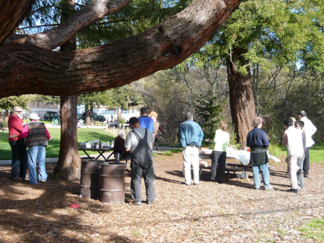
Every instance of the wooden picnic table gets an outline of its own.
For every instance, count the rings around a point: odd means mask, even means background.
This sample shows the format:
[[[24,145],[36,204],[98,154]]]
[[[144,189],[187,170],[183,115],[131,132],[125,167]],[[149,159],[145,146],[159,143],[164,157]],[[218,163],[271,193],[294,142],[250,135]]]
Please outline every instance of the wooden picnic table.
[[[89,159],[93,158],[86,152],[89,151],[95,151],[99,153],[99,155],[94,159],[98,160],[99,157],[103,157],[105,161],[109,161],[108,160],[113,153],[113,152],[109,154],[110,155],[106,158],[104,155],[105,152],[112,151],[114,150],[114,147],[108,147],[106,148],[80,148],[77,150],[82,151],[89,157],[87,158],[91,158]]]

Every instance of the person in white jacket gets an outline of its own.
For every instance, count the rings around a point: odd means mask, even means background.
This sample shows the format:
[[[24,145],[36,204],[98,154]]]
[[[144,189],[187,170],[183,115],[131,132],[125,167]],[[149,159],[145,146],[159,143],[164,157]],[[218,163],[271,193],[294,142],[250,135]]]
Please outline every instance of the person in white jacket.
[[[317,130],[317,129],[314,125],[307,117],[307,115],[305,111],[300,111],[298,115],[298,119],[304,122],[304,126],[303,131],[305,132],[306,138],[306,145],[304,161],[303,165],[304,177],[308,178],[309,172],[310,162],[309,155],[309,151],[310,149],[315,143],[312,137],[315,133]]]
[[[287,156],[286,160],[288,164],[289,168],[289,176],[291,185],[291,189],[287,191],[290,192],[298,193],[300,189],[298,185],[297,174],[300,168],[297,164],[298,159],[303,157],[304,152],[302,134],[300,131],[293,126],[294,123],[292,119],[288,118],[287,117],[284,121],[285,132],[282,140],[282,144],[287,147]]]

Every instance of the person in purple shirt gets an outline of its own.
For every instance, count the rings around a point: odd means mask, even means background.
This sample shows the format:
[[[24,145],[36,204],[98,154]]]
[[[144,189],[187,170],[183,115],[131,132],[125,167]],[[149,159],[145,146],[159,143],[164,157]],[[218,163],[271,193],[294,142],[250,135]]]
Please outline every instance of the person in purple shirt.
[[[154,126],[154,124],[153,120],[149,117],[148,116],[148,111],[146,107],[142,107],[140,110],[140,117],[138,119],[140,123],[140,127],[147,128],[153,135]]]
[[[254,181],[254,185],[255,189],[260,189],[260,181],[259,170],[261,170],[263,184],[265,190],[273,190],[274,188],[270,186],[269,177],[270,175],[268,165],[269,160],[267,154],[267,147],[269,146],[269,142],[266,135],[265,131],[261,130],[262,124],[262,118],[256,117],[252,123],[253,129],[248,133],[247,138],[247,146],[249,146],[251,150],[250,162],[252,166]]]

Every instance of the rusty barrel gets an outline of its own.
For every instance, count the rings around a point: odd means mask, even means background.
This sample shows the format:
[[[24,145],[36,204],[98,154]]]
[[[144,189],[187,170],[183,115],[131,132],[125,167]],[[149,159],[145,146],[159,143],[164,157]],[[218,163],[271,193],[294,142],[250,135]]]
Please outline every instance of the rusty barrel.
[[[102,180],[101,197],[101,201],[104,203],[124,203],[125,197],[125,163],[102,163],[101,176]]]
[[[102,161],[91,159],[82,159],[81,162],[82,162],[81,169],[80,190],[80,194],[83,198],[100,199],[101,177],[100,178],[101,171],[101,167]]]

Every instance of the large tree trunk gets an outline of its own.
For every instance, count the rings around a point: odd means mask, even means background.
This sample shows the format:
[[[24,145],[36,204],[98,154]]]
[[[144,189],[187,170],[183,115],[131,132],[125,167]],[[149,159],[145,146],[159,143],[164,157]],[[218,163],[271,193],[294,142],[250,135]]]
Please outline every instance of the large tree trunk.
[[[22,40],[6,43],[0,47],[0,98],[12,95],[29,94],[62,95],[74,95],[105,90],[122,86],[152,74],[160,70],[170,68],[182,62],[191,55],[199,50],[215,33],[239,4],[241,0],[194,0],[191,5],[179,13],[169,18],[157,26],[139,35],[124,39],[115,41],[99,47],[95,47],[82,50],[72,51],[65,53],[42,49],[48,47],[36,44],[42,38],[35,35],[31,37],[38,39],[35,43]],[[74,35],[80,30],[77,26],[83,26],[83,19],[79,18],[75,25],[67,26],[72,34],[64,37],[57,34],[44,34],[47,40],[57,40],[58,44]],[[96,10],[90,13],[96,15]]]
[[[9,110],[5,110],[5,114],[4,121],[8,123],[10,112]]]
[[[53,173],[55,178],[59,178],[71,180],[75,180],[80,178],[81,162],[78,150],[78,142],[77,119],[77,96],[61,96],[61,140],[60,145],[59,158],[56,166]]]
[[[54,170],[54,176],[70,180],[80,179],[80,173],[81,163],[78,148],[78,140],[77,117],[77,96],[61,96],[61,136],[59,157],[56,168]],[[76,42],[75,38],[72,38],[61,47],[61,51],[70,51],[76,49]],[[67,10],[70,9],[67,13],[63,12],[62,20],[66,19],[73,11],[74,7],[74,0],[66,0],[62,2],[67,5]]]
[[[248,50],[240,48],[235,48],[232,52],[232,56],[227,59],[227,64],[228,78],[230,93],[230,104],[233,124],[235,125],[235,131],[237,135],[237,141],[241,144],[241,148],[246,147],[246,138],[248,133],[252,128],[252,121],[256,116],[255,109],[255,105],[252,91],[251,76],[250,70],[248,65],[248,61],[241,55],[246,53]],[[235,66],[239,64],[242,66],[246,65],[247,75],[240,74]]]

